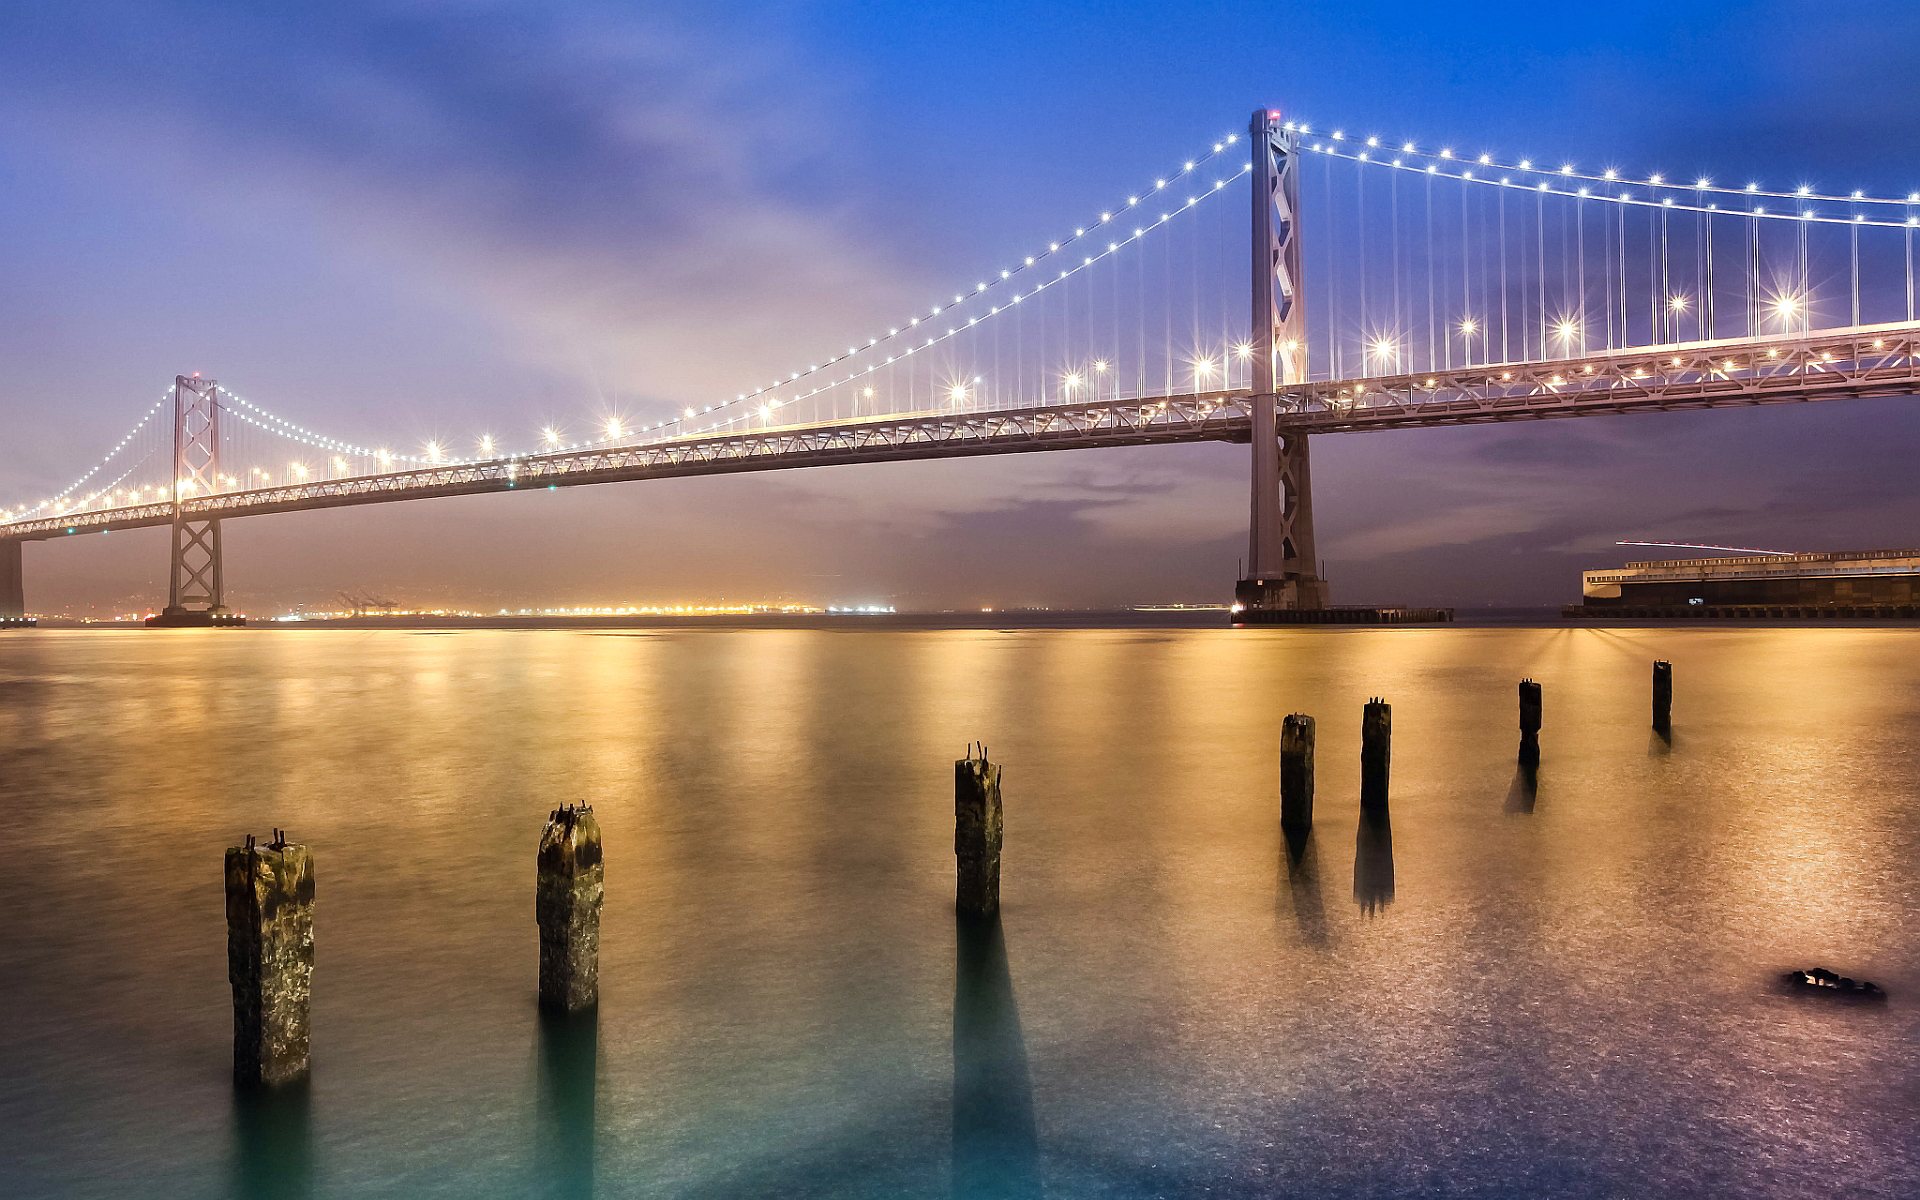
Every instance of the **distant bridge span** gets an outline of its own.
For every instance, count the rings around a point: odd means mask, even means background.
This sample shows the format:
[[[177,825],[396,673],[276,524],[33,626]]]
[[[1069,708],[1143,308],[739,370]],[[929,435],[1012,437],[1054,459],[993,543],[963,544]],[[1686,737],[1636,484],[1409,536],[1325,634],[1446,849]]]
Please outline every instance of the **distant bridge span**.
[[[225,604],[220,529],[225,518],[506,491],[792,468],[1205,441],[1250,443],[1249,549],[1234,597],[1245,621],[1281,621],[1331,607],[1315,544],[1309,464],[1312,435],[1920,394],[1920,192],[1900,197],[1744,188],[1535,162],[1324,131],[1261,108],[1247,125],[1105,210],[889,326],[752,391],[633,430],[605,418],[606,436],[565,448],[558,428],[545,429],[546,453],[503,456],[482,436],[478,457],[451,462],[438,440],[413,459],[308,431],[197,376],[183,376],[98,463],[58,495],[0,513],[0,624],[26,622],[20,552],[25,541],[170,525],[172,573],[160,624],[239,624]],[[1326,229],[1311,264],[1301,236],[1303,171],[1311,160]],[[1245,242],[1217,198],[1245,176],[1251,209]],[[1252,283],[1246,325],[1233,315],[1242,279]]]
[[[926,412],[490,460],[280,486],[214,492],[180,500],[180,515],[196,521],[519,490],[822,466],[1207,441],[1248,442],[1252,435],[1252,398],[1246,391],[1224,391],[977,412]],[[1277,425],[1286,432],[1347,433],[1920,394],[1920,322],[1854,327],[1815,335],[1701,342],[1547,361],[1283,386],[1277,392]],[[171,525],[176,505],[169,501],[90,509],[0,526],[0,541],[44,540],[79,534]]]

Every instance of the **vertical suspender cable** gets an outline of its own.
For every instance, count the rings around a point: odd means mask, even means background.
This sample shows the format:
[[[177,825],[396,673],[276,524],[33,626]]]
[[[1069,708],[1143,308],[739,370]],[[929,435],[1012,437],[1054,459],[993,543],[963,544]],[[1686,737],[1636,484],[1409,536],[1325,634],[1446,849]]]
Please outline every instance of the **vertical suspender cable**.
[[[1427,285],[1426,308],[1428,339],[1426,366],[1428,370],[1433,370],[1438,364],[1436,340],[1435,278],[1437,252],[1435,241],[1433,211],[1433,190],[1434,176],[1430,171],[1425,177],[1424,212],[1426,236],[1424,246],[1426,258],[1426,281]]]
[[[1713,251],[1713,230],[1715,213],[1709,212],[1703,216],[1705,271],[1704,311],[1705,335],[1706,340],[1715,340],[1717,336],[1715,275]]]
[[[1496,282],[1500,290],[1501,362],[1512,362],[1510,355],[1508,308],[1509,297],[1507,263],[1507,232],[1506,215],[1507,183],[1502,179],[1498,196],[1498,234],[1499,270]]]
[[[1548,347],[1548,312],[1546,302],[1545,227],[1545,204],[1546,192],[1536,187],[1536,261],[1538,272],[1536,283],[1536,293],[1539,322],[1539,356],[1543,359],[1551,357]]]
[[[1366,218],[1366,172],[1356,166],[1353,170],[1356,191],[1357,273],[1359,287],[1356,329],[1359,337],[1357,375],[1364,376],[1368,374],[1370,300],[1371,292],[1366,251],[1368,238]]]
[[[1398,213],[1398,169],[1391,169],[1389,176],[1390,192],[1389,218],[1391,290],[1392,313],[1390,330],[1387,336],[1393,348],[1392,368],[1396,374],[1402,370],[1402,346],[1406,335],[1402,309],[1402,287],[1400,255],[1400,233]]]
[[[1856,212],[1856,221],[1850,225],[1851,281],[1851,324],[1857,326],[1861,324],[1859,226]]]

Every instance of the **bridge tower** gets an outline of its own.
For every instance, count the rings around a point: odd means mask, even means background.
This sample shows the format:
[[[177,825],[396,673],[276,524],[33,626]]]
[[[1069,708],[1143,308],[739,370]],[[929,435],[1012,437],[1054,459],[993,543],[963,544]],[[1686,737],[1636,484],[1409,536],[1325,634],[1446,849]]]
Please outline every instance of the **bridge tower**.
[[[1279,427],[1277,394],[1283,386],[1306,383],[1308,354],[1306,315],[1301,292],[1305,271],[1299,232],[1298,134],[1284,128],[1277,111],[1256,110],[1250,124],[1252,163],[1251,483],[1250,549],[1246,577],[1236,585],[1237,620],[1258,624],[1263,613],[1326,608],[1330,599],[1326,582],[1318,577],[1312,515],[1307,432]]]
[[[220,522],[218,518],[195,519],[184,510],[185,501],[196,495],[209,495],[219,490],[220,436],[216,380],[176,375],[174,395],[172,543],[169,602],[160,615],[148,618],[147,625],[177,627],[242,625],[245,619],[229,612],[224,604]]]

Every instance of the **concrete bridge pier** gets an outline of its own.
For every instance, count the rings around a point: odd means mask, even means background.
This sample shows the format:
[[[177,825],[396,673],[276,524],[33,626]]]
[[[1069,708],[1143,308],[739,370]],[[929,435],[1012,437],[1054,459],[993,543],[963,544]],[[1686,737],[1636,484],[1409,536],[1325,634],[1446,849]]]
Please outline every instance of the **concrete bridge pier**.
[[[1310,486],[1309,437],[1303,432],[1277,430],[1272,397],[1256,397],[1252,444],[1253,466],[1249,570],[1236,586],[1235,599],[1242,615],[1329,607],[1329,588],[1317,573]]]
[[[24,602],[22,541],[15,539],[0,540],[0,626],[25,623],[26,612]]]

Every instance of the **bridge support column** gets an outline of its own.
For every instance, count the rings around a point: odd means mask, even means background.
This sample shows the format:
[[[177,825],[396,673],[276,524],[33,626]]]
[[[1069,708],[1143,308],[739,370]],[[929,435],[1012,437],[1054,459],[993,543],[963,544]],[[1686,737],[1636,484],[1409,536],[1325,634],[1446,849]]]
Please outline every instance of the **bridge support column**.
[[[1259,110],[1250,124],[1253,151],[1251,369],[1251,479],[1250,550],[1246,575],[1235,588],[1236,621],[1259,622],[1265,613],[1328,607],[1328,589],[1317,573],[1312,521],[1308,436],[1303,430],[1280,429],[1279,414],[1284,389],[1307,382],[1307,349],[1305,311],[1299,288],[1304,275],[1298,224],[1297,135],[1283,127],[1278,112]]]
[[[175,627],[231,626],[244,624],[244,618],[231,613],[223,603],[224,582],[219,519],[196,519],[185,507],[190,499],[221,491],[218,388],[215,380],[177,375],[175,389],[172,545],[169,602],[160,615],[148,618],[148,626]]]
[[[1312,511],[1308,435],[1297,431],[1273,432],[1263,439],[1257,418],[1253,438],[1253,487],[1248,574],[1237,584],[1235,599],[1242,619],[1258,619],[1258,612],[1327,608],[1330,600],[1327,584],[1318,575]]]
[[[16,539],[0,540],[0,623],[24,623],[25,613],[23,579],[22,541]]]

